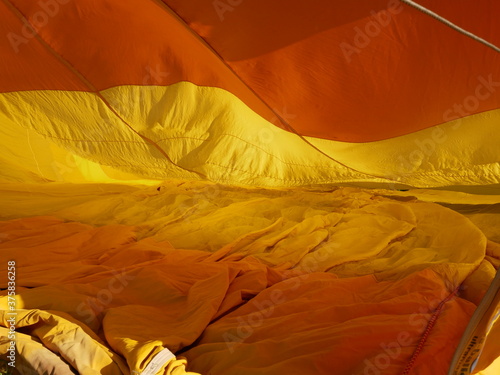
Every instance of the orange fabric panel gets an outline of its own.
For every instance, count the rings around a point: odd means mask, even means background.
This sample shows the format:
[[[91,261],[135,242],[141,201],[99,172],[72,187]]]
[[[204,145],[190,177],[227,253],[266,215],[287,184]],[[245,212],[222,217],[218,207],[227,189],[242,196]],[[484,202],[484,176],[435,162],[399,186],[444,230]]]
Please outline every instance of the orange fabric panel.
[[[313,2],[256,0],[252,1],[221,0],[214,2],[201,2],[195,6],[182,0],[164,0],[197,32],[226,59],[239,76],[276,110],[290,115],[286,119],[299,134],[351,142],[364,142],[385,139],[409,133],[448,121],[454,116],[459,117],[497,108],[500,104],[498,89],[500,78],[500,57],[493,50],[445,26],[434,19],[396,1],[317,1]],[[498,24],[493,17],[500,12],[500,5],[469,0],[466,7],[457,7],[461,20],[467,18],[466,27],[473,23],[473,30],[486,37],[500,33]],[[481,76],[485,79],[491,74],[497,86],[482,90],[477,105],[473,98],[470,103],[464,103],[465,98],[476,95],[476,87],[481,84]],[[392,6],[392,12],[378,13],[378,22],[373,14]],[[474,17],[468,12],[472,8],[482,16]],[[454,8],[448,1],[441,7]],[[454,110],[455,104],[468,107]],[[220,4],[216,11],[213,3]]]
[[[105,225],[96,227],[46,216],[0,222],[0,233],[5,233],[0,244],[0,259],[5,264],[12,259],[12,254],[23,252],[24,257],[15,257],[17,298],[17,310],[24,312],[54,314],[71,322],[97,341],[97,334],[101,333],[102,345],[83,345],[81,353],[55,351],[76,369],[84,361],[92,361],[97,347],[104,349],[111,357],[118,353],[126,359],[131,371],[142,371],[159,345],[187,357],[190,370],[206,374],[288,374],[292,373],[397,375],[411,364],[416,374],[444,374],[462,333],[476,306],[472,303],[451,294],[449,279],[443,279],[433,271],[428,269],[412,273],[398,280],[378,281],[372,275],[340,278],[332,273],[291,271],[269,268],[254,259],[236,260],[227,257],[217,260],[211,259],[209,252],[175,248],[167,242],[156,242],[150,238],[134,239],[140,232],[138,227],[123,225]],[[53,320],[59,334],[47,336],[43,344],[52,348],[53,340],[68,335],[70,341],[76,337],[74,329],[67,331]],[[88,364],[93,370],[103,362],[96,361]],[[25,329],[23,333],[38,337],[35,331]],[[0,287],[5,288],[8,280],[5,276],[0,282]]]
[[[36,38],[27,36],[33,35],[25,25],[11,10],[5,2],[0,2],[0,42],[1,69],[0,92],[40,89],[86,90],[85,85],[73,74],[54,56],[50,54]]]
[[[101,90],[120,85],[167,85],[182,81],[189,81],[198,85],[224,88],[236,95],[254,110],[265,117],[272,118],[273,114],[260,99],[256,97],[194,33],[181,22],[161,2],[76,0],[70,2],[66,0],[31,2],[8,0],[2,6],[2,25],[4,34],[13,33],[0,43],[0,54],[10,59],[3,63],[13,71],[0,81],[0,92],[27,90],[75,90],[88,91]],[[19,13],[27,18],[34,27],[38,26],[38,33],[46,46],[35,37],[27,38],[23,28],[24,23],[19,19]],[[60,61],[67,61],[72,67],[65,66]],[[46,3],[52,4],[52,8],[42,7]],[[8,24],[3,24],[4,19],[9,20]]]
[[[451,22],[476,35],[498,46],[500,45],[500,34],[496,28],[491,26],[489,23],[493,17],[497,17],[500,13],[500,3],[497,1],[477,1],[469,0],[457,2],[453,2],[452,6],[445,1],[433,0],[418,0],[419,4],[446,18]],[[497,26],[494,22],[493,26]]]
[[[475,307],[472,303],[456,298],[447,301],[439,315],[432,312],[447,293],[444,283],[432,271],[424,270],[395,282],[376,282],[372,276],[338,279],[332,274],[314,273],[289,279],[269,287],[243,306],[209,325],[195,346],[184,353],[193,370],[205,374],[216,374],[227,375],[237,373],[242,375],[261,374],[311,374],[401,375],[414,357],[409,374],[445,374],[455,347]],[[435,321],[427,335],[423,334],[434,316]],[[415,356],[416,348],[423,341],[423,349]]]
[[[89,0],[49,0],[37,2],[6,0],[2,3],[2,32],[9,37],[0,42],[0,52],[7,70],[0,83],[0,92],[35,89],[100,90],[119,85],[167,85],[185,80],[203,86],[220,87],[234,94],[267,120],[279,124],[278,115],[284,119],[283,128],[303,135],[350,142],[367,142],[404,135],[451,120],[500,107],[500,57],[493,50],[445,26],[436,20],[394,0],[360,1],[354,2],[321,0],[310,4],[298,1],[228,0],[186,2],[177,0],[143,2],[135,1],[120,2]],[[493,20],[500,6],[469,0],[452,11],[443,14],[486,39],[499,34],[497,22]],[[36,26],[42,42],[23,31],[23,21],[14,17],[13,6]],[[78,73],[84,78],[85,84],[78,80]],[[72,67],[63,66],[61,57]],[[433,9],[435,1],[425,3]]]

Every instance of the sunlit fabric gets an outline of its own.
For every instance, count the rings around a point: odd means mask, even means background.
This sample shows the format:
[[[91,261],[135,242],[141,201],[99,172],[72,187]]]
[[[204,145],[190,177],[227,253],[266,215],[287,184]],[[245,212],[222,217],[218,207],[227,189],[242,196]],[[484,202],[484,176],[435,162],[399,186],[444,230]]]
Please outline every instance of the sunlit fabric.
[[[213,1],[5,0],[0,1],[0,287],[0,372],[29,373],[135,375],[181,374],[497,375],[500,371],[500,147],[500,70],[499,2],[418,0],[423,11],[397,0],[326,1],[217,0]]]

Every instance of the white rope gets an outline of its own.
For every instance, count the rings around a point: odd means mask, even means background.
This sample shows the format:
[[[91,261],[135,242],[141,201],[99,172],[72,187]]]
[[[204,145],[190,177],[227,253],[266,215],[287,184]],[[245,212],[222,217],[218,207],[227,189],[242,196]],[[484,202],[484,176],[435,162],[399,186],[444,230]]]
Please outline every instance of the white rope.
[[[451,22],[428,9],[415,2],[411,0],[399,0],[402,2],[417,9],[418,10],[434,18],[455,30],[491,48],[497,52],[500,52],[500,48],[497,46],[485,40],[470,32],[465,30]]]

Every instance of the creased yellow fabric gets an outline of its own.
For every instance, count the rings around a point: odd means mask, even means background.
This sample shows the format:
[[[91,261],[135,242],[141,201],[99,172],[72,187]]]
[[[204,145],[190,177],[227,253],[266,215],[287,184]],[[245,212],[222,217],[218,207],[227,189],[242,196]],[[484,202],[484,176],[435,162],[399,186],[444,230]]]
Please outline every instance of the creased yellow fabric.
[[[0,160],[3,166],[0,176],[10,181],[40,181],[101,182],[144,179],[160,180],[174,178],[205,179],[223,183],[278,187],[336,183],[362,183],[389,187],[403,184],[418,187],[499,184],[500,168],[496,125],[500,120],[500,109],[469,116],[410,134],[376,142],[358,143],[341,142],[300,136],[281,129],[258,115],[232,94],[220,88],[197,86],[188,82],[180,82],[169,86],[118,86],[102,91],[102,98],[93,93],[73,91],[21,91],[0,94],[1,113],[0,144],[3,150]]]

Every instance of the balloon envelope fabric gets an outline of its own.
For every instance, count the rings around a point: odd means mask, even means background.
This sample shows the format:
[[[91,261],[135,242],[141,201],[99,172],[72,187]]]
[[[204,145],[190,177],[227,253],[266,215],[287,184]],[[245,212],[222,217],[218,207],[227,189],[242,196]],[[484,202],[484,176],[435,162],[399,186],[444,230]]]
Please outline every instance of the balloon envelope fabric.
[[[495,375],[500,373],[500,208],[500,24],[500,3],[495,1],[377,0],[373,1],[155,0],[42,0],[38,1],[2,0],[0,7],[0,259],[5,268],[0,277],[0,367],[3,373],[112,374],[370,374]]]

